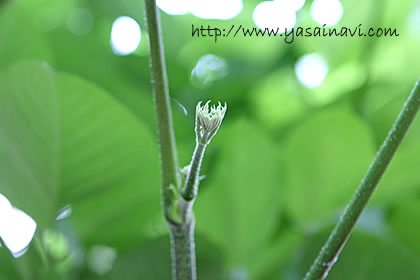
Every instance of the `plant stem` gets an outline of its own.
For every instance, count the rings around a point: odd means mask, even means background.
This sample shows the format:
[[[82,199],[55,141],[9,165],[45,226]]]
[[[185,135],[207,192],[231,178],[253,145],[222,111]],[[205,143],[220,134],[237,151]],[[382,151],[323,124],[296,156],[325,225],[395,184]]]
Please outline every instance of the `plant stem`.
[[[162,167],[163,191],[164,206],[168,204],[167,190],[172,185],[178,187],[180,182],[177,157],[172,115],[165,62],[163,44],[161,34],[159,11],[156,6],[155,0],[145,0],[146,12],[149,33],[150,47],[152,78],[157,115],[160,151],[161,163]]]
[[[196,280],[196,266],[195,251],[194,234],[195,218],[192,209],[198,192],[199,176],[200,169],[206,146],[205,144],[202,144],[197,141],[196,147],[191,161],[183,190],[179,199],[179,205],[182,219],[182,223],[170,223],[171,231],[172,255],[173,262],[172,267],[173,275],[174,279],[191,280]]]
[[[401,112],[386,138],[358,189],[325,244],[303,280],[312,280],[325,279],[333,265],[336,263],[337,259],[350,235],[353,228],[375,189],[407,131],[415,117],[420,107],[420,79],[416,84]]]
[[[170,224],[171,240],[172,269],[173,279],[186,280],[196,280],[196,269],[195,252],[194,231],[195,221],[193,217],[186,222],[182,224]]]
[[[180,191],[180,183],[179,168],[178,164],[169,93],[160,23],[159,10],[157,9],[155,0],[145,0],[147,21],[149,30],[150,45],[152,72],[152,79],[154,87],[154,95],[157,114],[161,160],[163,185],[162,194],[164,210],[171,238],[172,272],[174,280],[196,280],[196,275],[194,232],[195,220],[192,213],[192,202],[186,202],[177,190],[174,194],[174,188]],[[176,222],[171,215],[174,207],[177,207],[182,214],[182,221]],[[197,174],[199,169],[201,160],[197,168]]]
[[[196,198],[198,190],[199,174],[200,169],[203,156],[205,151],[206,145],[201,143],[197,142],[194,152],[191,164],[190,165],[190,169],[187,176],[185,186],[182,195],[186,201],[191,201]]]

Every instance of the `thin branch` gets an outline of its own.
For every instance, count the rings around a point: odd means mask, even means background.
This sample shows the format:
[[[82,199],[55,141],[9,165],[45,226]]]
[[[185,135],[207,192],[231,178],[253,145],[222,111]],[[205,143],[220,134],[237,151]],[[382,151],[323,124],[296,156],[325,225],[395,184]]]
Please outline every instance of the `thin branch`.
[[[367,173],[361,183],[353,198],[340,218],[336,226],[303,280],[314,280],[325,279],[333,265],[336,263],[337,259],[350,235],[353,228],[375,189],[410,126],[414,119],[420,107],[420,79],[416,84],[412,92],[404,106],[401,112],[376,156]]]
[[[159,11],[156,6],[155,0],[145,0],[146,12],[149,33],[150,47],[152,78],[157,115],[162,172],[163,186],[164,205],[168,205],[169,199],[167,191],[171,186],[178,187],[180,183],[178,162],[177,157],[175,139],[169,93],[163,45],[161,34]]]
[[[199,143],[197,143],[194,152],[190,166],[190,169],[187,176],[184,188],[182,194],[185,200],[190,201],[196,198],[198,190],[199,177],[199,173],[201,165],[205,150],[207,145]]]

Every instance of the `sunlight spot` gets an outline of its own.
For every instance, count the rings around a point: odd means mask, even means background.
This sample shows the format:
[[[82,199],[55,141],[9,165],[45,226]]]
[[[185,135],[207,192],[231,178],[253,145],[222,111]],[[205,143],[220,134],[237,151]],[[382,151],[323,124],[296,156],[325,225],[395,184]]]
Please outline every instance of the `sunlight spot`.
[[[196,0],[191,2],[191,12],[194,16],[199,17],[205,19],[211,19],[228,20],[233,18],[238,15],[241,11],[243,7],[242,0]]]
[[[127,55],[132,53],[136,50],[140,43],[141,37],[141,30],[139,24],[135,20],[127,16],[117,17],[112,26],[111,37],[111,45],[113,50],[115,54],[120,55]]]
[[[226,76],[228,71],[227,70],[227,64],[224,59],[212,54],[208,54],[201,57],[192,71],[191,75],[191,79],[198,82],[202,85],[205,85],[214,81],[222,78]]]
[[[407,26],[409,31],[413,36],[418,38],[418,34],[420,33],[420,5],[418,8],[411,12],[407,19]]]
[[[328,66],[327,62],[324,58],[317,54],[310,54],[302,57],[298,60],[295,67],[296,74],[300,82],[304,85],[309,88],[313,88],[318,86],[322,84],[327,74],[328,70]]]
[[[8,211],[11,207],[12,209],[11,203],[9,201],[4,195],[0,194],[0,213],[4,213]],[[1,219],[1,215],[0,217]]]
[[[339,22],[343,15],[343,6],[339,0],[314,0],[311,7],[311,18],[321,25],[331,26],[335,25]]]
[[[173,15],[181,15],[186,14],[189,12],[190,4],[191,0],[156,0],[156,5],[163,11],[168,14]]]
[[[195,16],[204,19],[209,19],[228,20],[233,18],[239,14],[242,10],[243,6],[242,0],[157,0],[157,6],[163,11],[168,14],[173,15],[182,15],[190,13]]]
[[[17,257],[21,256],[26,250],[25,250],[32,240],[37,226],[36,222],[28,215],[24,212],[12,206],[6,197],[0,194],[0,236],[3,241],[5,246],[7,246],[14,256]]]
[[[305,0],[274,0],[274,2],[276,2],[280,4],[280,5],[286,9],[292,9],[293,11],[297,11],[301,9],[304,5],[305,4]]]
[[[110,247],[102,245],[99,245],[92,248],[89,253],[88,260],[88,265],[91,271],[95,272],[99,275],[104,275],[111,270],[117,258],[116,250]]]
[[[266,1],[258,4],[253,12],[253,21],[261,30],[266,28],[271,29],[275,29],[279,28],[279,32],[282,33],[291,28],[295,25],[296,21],[295,6],[289,2],[285,1]]]
[[[93,17],[90,11],[86,9],[78,8],[74,9],[70,16],[68,17],[67,24],[68,27],[71,32],[79,36],[87,34],[92,30],[93,26]]]

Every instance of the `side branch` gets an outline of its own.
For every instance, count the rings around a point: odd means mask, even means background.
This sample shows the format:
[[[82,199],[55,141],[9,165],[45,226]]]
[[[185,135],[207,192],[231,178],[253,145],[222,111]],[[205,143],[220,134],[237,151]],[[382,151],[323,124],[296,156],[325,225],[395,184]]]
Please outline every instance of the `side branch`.
[[[203,158],[206,146],[205,144],[197,143],[194,152],[191,164],[190,163],[189,169],[190,169],[187,176],[185,186],[183,190],[182,195],[183,196],[185,200],[190,201],[196,198],[198,190],[199,176],[199,172],[201,167],[201,163]]]
[[[337,260],[339,255],[351,233],[353,228],[375,189],[396,151],[419,110],[420,104],[420,79],[416,84],[401,112],[376,156],[367,173],[361,183],[353,198],[340,218],[336,226],[303,280],[314,280],[325,279],[328,273]]]

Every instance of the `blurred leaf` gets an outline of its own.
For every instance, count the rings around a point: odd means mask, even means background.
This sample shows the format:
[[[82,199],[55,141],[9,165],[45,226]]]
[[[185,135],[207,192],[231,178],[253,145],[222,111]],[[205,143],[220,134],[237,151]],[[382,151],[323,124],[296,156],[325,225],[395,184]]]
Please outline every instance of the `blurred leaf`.
[[[399,202],[404,203],[404,200],[411,197],[414,193],[420,189],[420,175],[418,171],[420,164],[420,147],[412,145],[412,146],[397,152],[389,166],[388,169],[378,187],[377,194],[372,198],[372,202]]]
[[[416,254],[420,258],[420,250],[419,235],[418,230],[420,227],[420,201],[417,197],[417,199],[411,199],[397,205],[391,214],[388,222],[393,230],[397,236],[407,248]]]
[[[13,204],[26,212],[35,219],[39,226],[44,227],[55,218],[55,204],[58,193],[59,135],[59,125],[58,121],[59,113],[57,92],[55,83],[54,72],[45,64],[31,62],[15,65],[0,76],[0,142],[2,146],[0,160],[0,190]]]
[[[363,232],[356,231],[352,233],[337,262],[329,273],[327,279],[332,280],[336,279],[343,280],[362,280],[379,279],[383,280],[392,279],[419,279],[420,275],[419,261],[395,240],[383,237],[374,236]],[[298,260],[295,267],[290,271],[287,279],[293,280],[302,279],[308,268],[309,268],[323,244],[327,239],[330,231],[324,231],[310,237],[306,238],[301,250],[297,252],[298,256]]]
[[[366,72],[360,63],[348,62],[334,68],[330,70],[324,82],[318,87],[311,89],[305,88],[305,98],[310,102],[317,105],[327,104],[334,101],[340,97],[361,87],[366,80]]]
[[[222,127],[209,149],[220,148],[220,153],[215,163],[216,168],[209,178],[209,182],[203,181],[203,185],[198,198],[196,207],[198,231],[204,233],[211,239],[222,245],[227,257],[228,264],[231,268],[240,269],[247,266],[255,253],[260,248],[265,248],[264,246],[273,233],[280,207],[280,201],[282,194],[282,183],[280,179],[276,148],[257,126],[244,120],[233,122],[230,126]]]
[[[282,70],[274,73],[262,80],[255,88],[251,96],[251,103],[255,104],[255,108],[258,118],[262,120],[269,128],[276,128],[285,125],[295,120],[302,115],[305,109],[303,97],[299,94],[294,72]]]
[[[92,242],[105,242],[109,245],[114,246],[124,244],[128,246],[133,242],[137,241],[145,230],[144,225],[161,217],[160,192],[160,181],[157,144],[154,138],[145,126],[131,113],[118,103],[105,92],[92,84],[69,75],[57,74],[57,80],[61,98],[62,140],[61,183],[62,187],[61,206],[72,202],[73,212],[73,219],[78,226],[80,237],[87,238]]]
[[[0,41],[0,70],[3,70],[16,61],[23,59],[34,59],[51,60],[51,56],[50,51],[42,35],[35,27],[21,7],[11,1],[11,3],[7,3],[2,6],[0,10],[0,38],[3,38]]]
[[[420,58],[418,55],[419,38],[418,31],[413,32],[412,37],[407,31],[403,33],[403,28],[401,26],[389,25],[389,27],[396,28],[400,36],[391,38],[384,38],[380,41],[378,41],[378,46],[372,54],[372,67],[371,71],[373,80],[385,81],[388,83],[393,83],[399,86],[398,88],[401,89],[401,84],[412,83],[419,77],[419,73],[418,66],[420,62]],[[403,24],[408,25],[404,20]],[[392,56],[392,60],[388,59]]]
[[[91,280],[98,279],[110,280],[119,279],[129,280],[140,279],[166,280],[171,278],[170,240],[168,235],[151,241],[139,248],[133,249],[118,257],[112,269],[105,275],[97,275],[85,269],[79,279],[87,279]],[[221,279],[222,271],[222,264],[223,258],[220,257],[220,250],[199,235],[196,237],[197,245],[197,273],[198,279],[207,280]]]
[[[123,104],[151,128],[155,129],[155,115],[150,82],[149,61],[147,57],[130,56],[126,57],[118,56],[113,53],[109,44],[112,21],[110,19],[107,24],[99,22],[90,33],[89,36],[78,36],[72,33],[64,26],[56,30],[49,38],[49,42],[53,51],[56,60],[53,66],[58,69],[79,75],[101,86],[119,102]],[[148,43],[142,40],[141,45]],[[89,63],[83,64],[84,61],[88,61]],[[82,63],[84,67],[79,67]]]
[[[46,279],[47,275],[46,276],[47,271],[42,260],[35,247],[32,243],[27,249],[24,255],[17,258],[14,258],[8,250],[4,248],[0,248],[0,280],[31,280]]]
[[[319,220],[334,211],[345,206],[350,200],[356,190],[374,155],[374,148],[371,134],[367,126],[346,108],[339,107],[321,112],[312,116],[293,131],[288,139],[287,162],[287,203],[289,211],[300,222],[309,222]]]
[[[410,89],[408,86],[401,90],[401,86],[393,85],[386,83],[384,84],[379,84],[368,89],[363,100],[362,114],[366,121],[370,123],[375,135],[377,146],[381,145],[384,140],[402,108],[404,103],[408,96]],[[399,151],[401,151],[407,142],[407,137],[403,141]],[[408,136],[413,132],[411,128],[407,136]]]
[[[278,271],[281,271],[286,266],[290,259],[294,251],[300,242],[302,242],[302,234],[288,230],[282,233],[282,234],[277,240],[270,242],[270,244],[261,250],[260,250],[254,255],[249,267],[251,279],[271,279],[273,273],[278,274]]]
[[[11,280],[20,279],[19,274],[14,265],[12,261],[12,257],[10,253],[7,249],[3,248],[0,248],[0,280]]]
[[[8,197],[12,203],[32,216],[42,229],[53,222],[61,209],[69,203],[73,211],[71,218],[80,239],[91,243],[101,242],[119,248],[140,242],[154,231],[149,228],[160,215],[160,186],[157,147],[151,134],[142,123],[99,88],[87,82],[73,76],[62,74],[55,75],[49,67],[39,63],[31,62],[17,64],[1,77],[0,101],[0,134],[3,144],[0,173],[0,191]]]
[[[383,203],[400,201],[412,196],[413,192],[419,189],[420,185],[420,174],[417,169],[420,163],[420,149],[418,145],[420,138],[420,118],[416,118],[413,123],[390,164],[381,181],[375,194],[372,198],[372,203]],[[379,146],[384,140],[402,108],[411,90],[411,83],[403,83],[397,87],[387,83],[371,88],[366,96],[363,109],[365,117],[371,124],[372,128],[375,132],[377,143]]]

